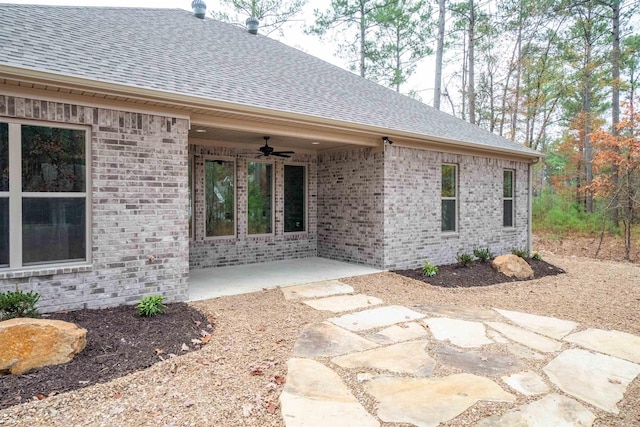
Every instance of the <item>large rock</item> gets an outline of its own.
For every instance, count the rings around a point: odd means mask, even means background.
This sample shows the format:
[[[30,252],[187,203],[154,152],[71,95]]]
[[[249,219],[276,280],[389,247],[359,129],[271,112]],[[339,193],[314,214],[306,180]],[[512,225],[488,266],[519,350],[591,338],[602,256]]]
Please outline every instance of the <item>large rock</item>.
[[[9,373],[18,375],[33,368],[66,363],[70,361],[86,347],[86,330],[78,327],[74,324],[58,320],[35,319],[29,318],[18,318],[0,322],[0,373],[5,374]]]
[[[526,279],[530,279],[534,277],[534,272],[525,260],[513,254],[505,254],[495,258],[492,263],[492,267],[501,273],[509,277],[515,277],[521,280]]]

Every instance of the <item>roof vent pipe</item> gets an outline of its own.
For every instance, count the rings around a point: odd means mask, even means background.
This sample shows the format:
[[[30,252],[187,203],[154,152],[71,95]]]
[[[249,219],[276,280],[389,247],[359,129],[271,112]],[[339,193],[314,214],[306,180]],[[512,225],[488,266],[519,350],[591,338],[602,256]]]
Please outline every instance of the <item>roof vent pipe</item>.
[[[203,19],[205,18],[206,10],[206,3],[202,0],[193,0],[191,4],[192,9],[193,11],[193,15],[198,18]]]
[[[246,25],[247,31],[251,34],[256,35],[258,32],[259,24],[259,20],[255,17],[252,16],[246,20]]]

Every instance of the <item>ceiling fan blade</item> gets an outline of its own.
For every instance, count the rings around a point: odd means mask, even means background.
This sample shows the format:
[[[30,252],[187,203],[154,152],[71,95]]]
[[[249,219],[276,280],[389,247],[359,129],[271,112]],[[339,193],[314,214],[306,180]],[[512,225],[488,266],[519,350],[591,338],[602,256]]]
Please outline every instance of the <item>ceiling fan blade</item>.
[[[286,158],[290,158],[291,156],[292,155],[286,154],[282,154],[285,152],[275,152],[271,154],[274,156],[276,156]]]
[[[275,153],[282,154],[295,154],[295,152],[291,151],[275,151],[273,152],[271,153],[273,154],[277,154]]]

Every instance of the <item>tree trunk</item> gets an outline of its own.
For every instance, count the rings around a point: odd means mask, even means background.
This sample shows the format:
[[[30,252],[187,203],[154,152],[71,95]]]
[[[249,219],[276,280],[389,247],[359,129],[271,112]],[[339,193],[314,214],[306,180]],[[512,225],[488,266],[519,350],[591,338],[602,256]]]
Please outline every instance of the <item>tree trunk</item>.
[[[620,102],[619,98],[620,94],[620,30],[619,26],[620,14],[620,7],[619,0],[612,0],[612,24],[613,42],[611,55],[612,75],[612,136],[618,137],[618,130],[617,126],[620,120]],[[614,227],[619,227],[619,205],[616,193],[614,193],[610,215],[611,221]],[[618,187],[619,175],[619,169],[615,161],[612,165],[612,181],[615,189]],[[615,145],[614,150],[619,153],[619,148]]]
[[[366,30],[365,26],[366,22],[365,15],[366,14],[365,7],[365,1],[361,0],[360,3],[360,76],[364,78],[366,74],[365,57],[366,44],[365,42]]]
[[[436,109],[440,109],[440,105],[442,81],[442,70],[445,26],[446,12],[446,7],[445,0],[438,0],[439,8],[438,31],[437,39],[436,58],[435,80],[434,85],[434,106]]]
[[[469,64],[468,86],[469,108],[469,121],[472,125],[476,123],[475,110],[475,72],[474,68],[475,64],[475,53],[474,49],[475,37],[474,33],[475,27],[475,6],[473,0],[469,0],[469,29],[468,34]]]

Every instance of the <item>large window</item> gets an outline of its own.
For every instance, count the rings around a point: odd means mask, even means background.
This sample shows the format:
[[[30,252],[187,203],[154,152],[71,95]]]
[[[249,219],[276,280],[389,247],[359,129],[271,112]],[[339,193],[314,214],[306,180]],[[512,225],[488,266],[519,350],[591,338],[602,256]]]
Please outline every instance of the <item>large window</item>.
[[[248,207],[247,211],[248,219],[248,234],[269,234],[273,232],[273,165],[269,163],[257,162],[248,162],[248,169],[247,181],[248,193]]]
[[[504,170],[503,173],[503,226],[508,227],[513,227],[514,223],[514,170]]]
[[[284,232],[301,232],[306,231],[306,175],[304,166],[292,165],[284,165]]]
[[[235,162],[231,160],[207,159],[205,163],[206,231],[206,237],[214,237],[235,236]]]
[[[441,222],[442,231],[449,232],[455,232],[457,229],[457,190],[457,165],[451,164],[443,164],[441,171]]]
[[[87,160],[88,142],[87,131],[83,129],[40,126],[15,123],[0,123],[0,267],[17,268],[34,265],[83,261],[87,260],[88,213],[89,203],[87,194],[88,180]]]

